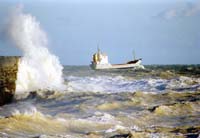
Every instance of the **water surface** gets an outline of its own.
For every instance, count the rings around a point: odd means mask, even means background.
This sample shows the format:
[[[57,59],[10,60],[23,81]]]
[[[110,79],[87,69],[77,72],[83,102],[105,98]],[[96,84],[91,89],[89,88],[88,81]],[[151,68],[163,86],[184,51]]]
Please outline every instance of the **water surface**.
[[[133,137],[147,137],[151,138],[166,137],[198,137],[200,132],[200,65],[170,65],[166,66],[160,65],[145,66],[145,70],[122,69],[124,70],[100,70],[98,71],[92,70],[87,66],[65,66],[63,71],[65,80],[66,90],[61,91],[41,90],[20,94],[16,94],[14,103],[0,107],[0,137],[17,138],[49,137],[56,138],[64,137],[71,138],[93,137],[97,138],[101,137],[106,138]]]

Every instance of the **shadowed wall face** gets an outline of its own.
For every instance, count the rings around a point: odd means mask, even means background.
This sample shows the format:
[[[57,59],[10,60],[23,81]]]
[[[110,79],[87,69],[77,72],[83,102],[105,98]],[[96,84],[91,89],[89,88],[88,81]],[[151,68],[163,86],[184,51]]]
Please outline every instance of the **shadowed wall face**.
[[[13,57],[5,56],[0,56],[0,105],[3,105],[7,103],[10,103],[12,100],[15,90],[16,87],[15,82],[17,78],[18,65],[19,57],[11,56]]]

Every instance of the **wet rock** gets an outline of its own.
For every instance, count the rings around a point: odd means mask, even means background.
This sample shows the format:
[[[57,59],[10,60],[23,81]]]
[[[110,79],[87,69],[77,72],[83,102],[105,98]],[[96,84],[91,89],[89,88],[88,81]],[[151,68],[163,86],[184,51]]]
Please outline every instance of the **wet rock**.
[[[17,78],[18,64],[18,62],[20,57],[16,57],[0,56],[0,105],[5,105],[3,104],[9,103],[11,102],[15,91],[15,86],[16,88],[15,82]]]
[[[184,135],[187,137],[185,138],[199,138],[200,136],[200,134],[196,133],[197,134],[188,134]]]
[[[134,136],[130,133],[126,134],[119,134],[109,137],[112,138],[134,138],[131,136]]]

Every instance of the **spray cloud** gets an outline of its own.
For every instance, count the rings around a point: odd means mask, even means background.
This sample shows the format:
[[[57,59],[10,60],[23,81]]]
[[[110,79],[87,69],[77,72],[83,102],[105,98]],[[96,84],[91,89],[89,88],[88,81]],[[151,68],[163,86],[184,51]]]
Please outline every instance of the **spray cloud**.
[[[58,90],[64,89],[64,81],[62,77],[62,71],[63,67],[60,64],[58,59],[55,55],[51,54],[47,48],[48,42],[45,32],[41,29],[40,24],[33,15],[23,13],[22,10],[23,9],[21,6],[17,6],[8,21],[7,31],[9,37],[16,46],[23,52],[23,56],[20,61],[18,67],[18,71],[16,85],[16,92],[23,92],[39,90],[39,89]]]

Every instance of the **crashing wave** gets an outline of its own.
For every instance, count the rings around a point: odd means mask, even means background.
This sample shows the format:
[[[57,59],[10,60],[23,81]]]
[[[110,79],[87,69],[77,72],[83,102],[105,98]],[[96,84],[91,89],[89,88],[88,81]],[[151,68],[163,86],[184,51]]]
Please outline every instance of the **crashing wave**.
[[[64,81],[62,77],[62,70],[63,68],[56,56],[50,53],[47,47],[48,43],[47,37],[45,32],[41,29],[40,24],[33,15],[27,14],[22,12],[22,7],[19,6],[14,10],[9,19],[7,28],[7,32],[14,45],[22,51],[23,56],[19,62],[18,69],[17,79],[16,84],[16,93],[33,91],[41,89],[56,90],[63,90],[65,86],[63,85]]]

